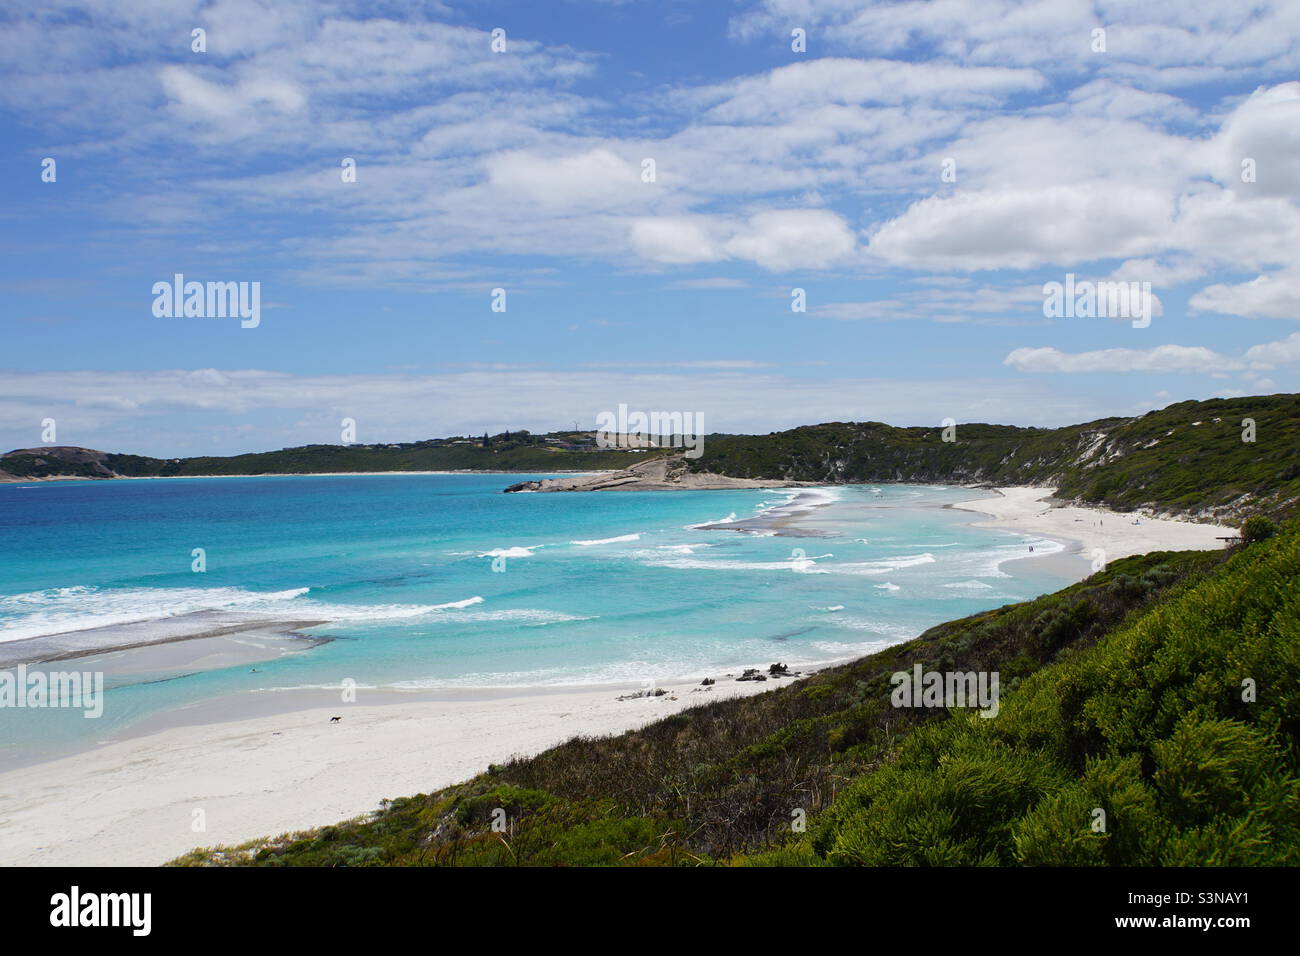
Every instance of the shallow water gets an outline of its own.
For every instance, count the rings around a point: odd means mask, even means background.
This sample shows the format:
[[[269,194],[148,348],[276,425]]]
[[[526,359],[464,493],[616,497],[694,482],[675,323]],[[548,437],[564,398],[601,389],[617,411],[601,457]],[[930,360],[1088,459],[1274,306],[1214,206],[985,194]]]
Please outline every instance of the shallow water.
[[[355,682],[361,687],[418,688],[597,683],[705,676],[781,661],[796,667],[855,657],[909,638],[933,624],[1060,588],[1065,582],[1054,563],[1008,560],[1060,551],[1056,541],[968,526],[974,515],[941,507],[971,497],[969,489],[901,485],[841,486],[825,489],[503,495],[501,488],[526,476],[478,475],[325,476],[50,483],[0,485],[0,641],[212,609],[330,622],[310,631],[334,639],[304,652],[259,663],[185,674],[110,674],[104,717],[89,721],[72,711],[0,709],[0,747],[35,749],[104,738],[150,714],[208,697]],[[206,572],[191,571],[195,548],[205,551]]]

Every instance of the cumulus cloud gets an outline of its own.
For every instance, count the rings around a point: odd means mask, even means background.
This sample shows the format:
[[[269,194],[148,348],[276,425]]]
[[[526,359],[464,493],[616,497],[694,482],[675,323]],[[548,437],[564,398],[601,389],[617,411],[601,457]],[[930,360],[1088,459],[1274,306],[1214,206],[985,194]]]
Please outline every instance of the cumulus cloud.
[[[653,187],[641,181],[639,167],[606,148],[596,148],[578,154],[547,156],[528,151],[511,151],[490,156],[486,162],[488,184],[508,197],[573,210],[585,207],[608,208],[626,205],[642,205]]]
[[[707,217],[658,217],[635,220],[631,225],[631,243],[637,254],[653,262],[676,265],[715,261],[725,258],[718,235],[720,226]]]
[[[692,265],[719,264],[789,276],[826,269],[827,285],[809,292],[813,317],[1016,324],[1041,322],[1042,277],[1016,273],[1048,268],[1172,287],[1197,282],[1191,311],[1295,319],[1300,282],[1300,102],[1300,5],[1280,2],[1187,4],[1181,0],[1108,0],[1104,5],[1040,0],[760,0],[731,21],[736,39],[787,42],[792,24],[809,29],[810,54],[722,79],[617,72],[607,55],[510,32],[508,57],[490,54],[487,33],[430,1],[414,16],[354,0],[64,1],[12,10],[0,35],[0,104],[70,159],[90,157],[113,188],[81,210],[86,233],[216,258],[234,268],[282,262],[299,284],[491,289],[508,261],[512,287],[590,280],[593,262],[616,272],[663,272],[676,289],[759,287],[753,275],[692,278]],[[277,403],[278,373],[223,373],[137,389],[85,381],[68,406],[78,414],[132,416],[190,407],[240,414],[239,389]],[[1022,371],[1165,370],[1203,373],[1289,362],[1287,342],[1256,346],[1240,358],[1220,343],[1074,353],[1018,348],[1006,364]],[[364,380],[359,393],[436,403],[447,396],[429,383]],[[209,25],[209,54],[192,56],[186,39],[197,21]],[[344,187],[337,175],[341,156],[358,158],[358,182]],[[1091,52],[1091,30],[1105,21],[1108,53]],[[283,388],[303,387],[332,409],[316,384],[289,377]],[[641,161],[656,160],[657,183],[640,180]],[[944,159],[956,161],[956,183],[939,179]],[[1254,160],[1255,183],[1241,181],[1242,159]],[[848,336],[855,330],[821,324],[817,332]],[[20,211],[60,215],[46,202]],[[969,272],[1008,270],[976,281]]]
[[[1197,346],[1163,345],[1148,349],[1107,349],[1076,353],[1066,353],[1052,347],[1020,348],[1012,351],[1003,362],[1021,371],[1073,373],[1090,372],[1194,372],[1211,373],[1242,369],[1242,362],[1221,355],[1208,348]]]
[[[1247,282],[1235,284],[1218,283],[1199,290],[1188,301],[1193,311],[1205,311],[1254,318],[1264,317],[1271,318],[1300,319],[1300,271],[1290,270],[1269,275],[1261,275]]]
[[[1027,347],[1015,349],[1005,357],[1004,364],[1025,372],[1048,373],[1137,372],[1187,372],[1220,375],[1227,372],[1241,372],[1258,388],[1275,388],[1274,382],[1261,376],[1260,371],[1300,363],[1300,333],[1293,333],[1285,339],[1251,346],[1239,357],[1223,354],[1202,346],[1161,345],[1148,349],[1109,349],[1072,353],[1067,353],[1052,347]]]
[[[760,213],[754,216],[727,241],[726,248],[733,257],[750,260],[769,271],[780,272],[803,268],[818,269],[832,265],[850,255],[855,247],[854,237],[840,216],[827,210],[783,210]]]
[[[1269,368],[1300,363],[1300,333],[1294,333],[1282,340],[1253,346],[1246,351],[1244,359],[1262,368]],[[1274,387],[1271,380],[1264,380],[1269,382],[1268,387]]]
[[[333,281],[406,283],[411,275],[463,274],[465,259],[493,255],[571,256],[659,268],[733,259],[777,273],[858,262],[857,227],[864,227],[877,262],[905,269],[1019,269],[1121,258],[1197,262],[1208,272],[1223,262],[1263,272],[1291,264],[1300,248],[1300,218],[1293,203],[1300,180],[1300,83],[1286,81],[1233,101],[1193,103],[1166,90],[1182,71],[1207,61],[1269,77],[1295,58],[1300,15],[1282,3],[1188,5],[1167,0],[1116,0],[1105,7],[1109,52],[1095,55],[1088,45],[1099,16],[1086,4],[983,0],[878,3],[766,0],[733,20],[733,36],[749,39],[799,23],[809,29],[815,55],[721,81],[664,83],[628,96],[632,116],[615,114],[596,88],[579,85],[604,69],[599,54],[509,33],[509,56],[492,55],[487,31],[344,2],[229,0],[140,5],[68,0],[56,12],[37,6],[12,15],[0,40],[0,103],[35,125],[57,124],[68,154],[149,155],[150,163],[116,166],[113,193],[97,210],[117,229],[151,232],[260,259],[281,248],[276,221],[314,217],[293,239],[295,251]],[[209,53],[198,59],[184,42],[200,11],[209,28]],[[358,157],[358,189],[337,188],[341,156]],[[958,182],[945,190],[937,171],[946,157],[957,161]],[[1257,160],[1257,183],[1239,181],[1242,153]],[[658,183],[640,182],[640,162],[656,159]],[[919,42],[936,51],[927,61],[909,62]],[[244,226],[251,215],[268,225],[253,238]]]
[[[1168,230],[1174,213],[1174,196],[1115,184],[1093,184],[1080,188],[1012,189],[930,197],[916,203],[900,216],[884,224],[871,239],[870,251],[891,264],[922,268],[953,268],[967,270],[1010,268],[1023,269],[1046,264],[1071,264],[1104,258],[1141,256],[1160,249],[1160,235]]]
[[[1211,148],[1217,152],[1217,177],[1243,198],[1283,197],[1300,198],[1300,82],[1293,81],[1268,88],[1260,87],[1233,111],[1223,125]]]
[[[631,243],[638,255],[657,263],[682,264],[716,261],[727,258],[748,260],[771,272],[786,272],[797,269],[823,269],[845,259],[855,251],[855,239],[841,216],[827,210],[779,210],[759,213],[742,222],[728,221],[713,217],[663,217],[639,219],[631,224]]]

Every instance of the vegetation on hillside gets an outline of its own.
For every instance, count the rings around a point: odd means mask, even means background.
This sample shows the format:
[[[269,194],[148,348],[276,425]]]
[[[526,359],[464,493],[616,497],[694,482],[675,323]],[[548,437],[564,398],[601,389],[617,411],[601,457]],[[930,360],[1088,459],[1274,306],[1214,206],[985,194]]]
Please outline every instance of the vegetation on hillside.
[[[945,436],[943,428],[899,428],[878,423],[834,423],[802,427],[765,436],[721,436],[705,441],[704,455],[690,464],[693,469],[742,477],[835,482],[911,481],[1056,486],[1059,497],[1126,511],[1138,508],[1232,518],[1247,512],[1286,517],[1300,511],[1300,394],[1182,402],[1134,419],[1108,419],[1057,429],[1025,428],[995,425],[958,425]]]
[[[622,736],[571,741],[531,758],[514,760],[453,788],[391,801],[371,817],[236,848],[198,851],[176,862],[182,865],[513,865],[886,864],[1259,864],[1300,862],[1300,794],[1295,739],[1300,721],[1300,526],[1289,522],[1268,538],[1224,552],[1158,553],[1126,559],[1061,592],[935,627],[917,639],[763,694],[699,706]],[[893,707],[890,675],[918,664],[928,671],[999,671],[1001,712],[991,720],[961,709]],[[794,810],[807,813],[808,830],[796,832]],[[505,831],[493,829],[504,810]]]
[[[29,449],[0,457],[0,472],[19,478],[72,477],[94,478],[125,477],[188,477],[192,476],[474,470],[535,473],[620,469],[664,452],[595,449],[588,434],[559,433],[543,436],[521,431],[474,438],[457,437],[408,443],[357,445],[312,445],[236,456],[165,459],[73,449]]]
[[[1300,764],[1295,745],[1300,725],[1300,538],[1294,525],[1283,539],[1252,545],[1204,581],[1117,629],[1096,647],[1071,656],[1029,678],[1005,702],[997,720],[960,715],[922,728],[899,747],[889,762],[842,792],[805,841],[753,862],[949,865],[1300,865]]]
[[[1141,509],[1224,519],[1255,513],[1281,519],[1300,514],[1300,394],[1178,403],[1133,419],[1106,419],[1064,428],[1018,428],[1013,425],[960,424],[946,432],[944,428],[899,428],[874,422],[812,425],[759,436],[712,434],[706,438],[701,459],[685,459],[688,468],[736,477],[840,483],[847,481],[925,481],[947,483],[1056,486],[1059,497],[1125,511]],[[554,432],[541,436],[522,431],[479,437],[455,437],[387,445],[314,445],[229,457],[161,459],[77,449],[28,449],[0,457],[0,477],[70,477],[238,475],[308,475],[325,472],[404,471],[498,471],[537,472],[618,470],[671,450],[597,450],[591,432]]]
[[[1115,418],[1055,429],[960,423],[945,437],[944,428],[900,428],[874,422],[815,424],[764,436],[706,435],[701,458],[685,461],[690,469],[737,477],[834,483],[896,481],[1055,486],[1061,498],[1127,511],[1141,509],[1231,520],[1249,512],[1281,519],[1300,513],[1300,394],[1182,402],[1132,419]],[[556,432],[543,436],[521,431],[478,437],[469,436],[384,445],[313,445],[239,456],[162,459],[75,449],[29,449],[0,458],[0,477],[75,477],[300,474],[338,472],[474,470],[545,473],[549,472],[616,470],[670,451],[597,450],[592,432]]]

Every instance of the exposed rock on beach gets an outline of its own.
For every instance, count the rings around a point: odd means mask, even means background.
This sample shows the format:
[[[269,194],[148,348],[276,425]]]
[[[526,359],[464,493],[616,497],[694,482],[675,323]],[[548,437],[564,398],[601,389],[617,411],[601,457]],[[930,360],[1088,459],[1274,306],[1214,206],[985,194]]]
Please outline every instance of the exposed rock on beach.
[[[533,492],[623,490],[711,490],[794,487],[809,483],[791,480],[735,478],[707,472],[690,472],[683,456],[667,456],[638,462],[630,467],[619,471],[520,482],[503,489],[506,493]]]

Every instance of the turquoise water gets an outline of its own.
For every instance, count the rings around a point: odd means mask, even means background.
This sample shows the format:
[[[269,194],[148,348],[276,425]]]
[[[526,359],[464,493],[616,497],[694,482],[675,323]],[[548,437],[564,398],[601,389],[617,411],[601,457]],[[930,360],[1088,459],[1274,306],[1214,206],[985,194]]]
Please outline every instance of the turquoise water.
[[[695,677],[781,661],[798,666],[856,657],[914,636],[929,625],[1057,589],[1063,580],[1041,562],[1006,560],[1057,551],[1061,544],[967,525],[975,516],[940,506],[972,496],[968,489],[901,485],[834,487],[804,492],[810,511],[791,520],[792,536],[693,527],[723,519],[745,519],[787,506],[796,493],[770,490],[503,495],[501,488],[525,475],[372,475],[0,484],[0,641],[213,608],[331,622],[311,632],[334,640],[280,660],[147,682],[111,680],[106,713],[99,721],[50,720],[48,714],[0,712],[9,742],[70,733],[103,737],[148,715],[204,698],[244,691],[337,685],[347,677],[364,687],[423,688],[587,683]],[[206,573],[190,570],[194,548],[206,549]]]

